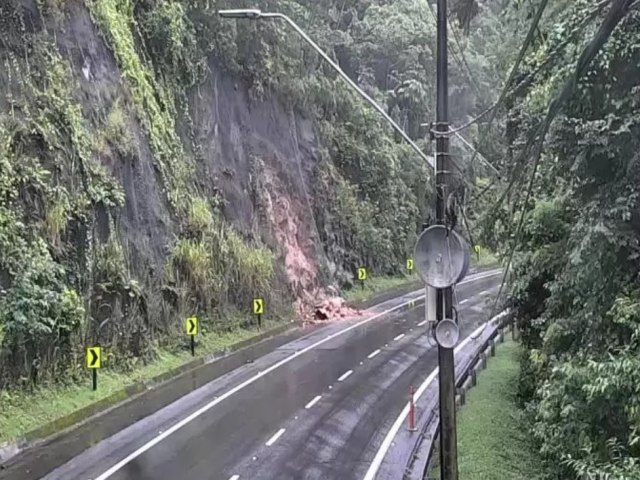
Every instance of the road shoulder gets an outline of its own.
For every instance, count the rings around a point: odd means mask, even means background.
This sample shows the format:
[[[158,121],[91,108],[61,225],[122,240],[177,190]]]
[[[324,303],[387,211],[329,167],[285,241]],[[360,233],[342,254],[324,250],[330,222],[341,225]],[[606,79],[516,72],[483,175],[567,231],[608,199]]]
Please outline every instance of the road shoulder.
[[[316,327],[304,328],[294,323],[288,323],[210,355],[200,358],[145,382],[127,386],[116,393],[63,418],[58,419],[30,432],[18,441],[0,449],[0,478],[4,477],[4,472],[14,471],[32,464],[36,458],[42,461],[38,452],[45,447],[50,448],[56,445],[65,445],[64,458],[51,460],[51,465],[41,466],[42,470],[52,469],[100,441],[133,424],[202,386],[295,340],[300,339],[319,329]],[[394,289],[394,296],[405,294],[415,289],[415,284],[410,283]],[[388,292],[381,292],[366,302],[375,305],[384,302]]]

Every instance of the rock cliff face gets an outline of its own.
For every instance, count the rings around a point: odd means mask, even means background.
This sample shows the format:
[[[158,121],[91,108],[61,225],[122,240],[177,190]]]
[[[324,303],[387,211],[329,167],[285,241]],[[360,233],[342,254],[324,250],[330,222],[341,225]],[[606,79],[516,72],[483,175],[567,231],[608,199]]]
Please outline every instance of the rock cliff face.
[[[114,354],[113,364],[125,366],[181,336],[185,317],[195,314],[202,318],[204,333],[233,328],[247,321],[252,297],[265,297],[272,315],[285,316],[327,300],[324,287],[349,284],[354,269],[365,262],[372,271],[387,273],[400,269],[419,223],[419,197],[426,194],[425,171],[402,145],[330,75],[305,72],[294,62],[318,63],[301,51],[276,52],[283,41],[266,31],[261,41],[252,32],[217,19],[217,2],[169,0],[0,0],[0,388],[37,374],[48,379],[60,372],[79,372],[85,345],[99,341]]]

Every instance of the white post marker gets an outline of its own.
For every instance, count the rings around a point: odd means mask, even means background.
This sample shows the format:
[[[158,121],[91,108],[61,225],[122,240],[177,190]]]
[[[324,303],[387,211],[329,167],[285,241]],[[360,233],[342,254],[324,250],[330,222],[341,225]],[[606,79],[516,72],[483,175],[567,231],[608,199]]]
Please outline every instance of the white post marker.
[[[374,480],[383,461],[393,441],[404,422],[409,412],[410,405],[406,405],[403,409],[384,439],[363,479],[364,480]],[[477,337],[487,325],[506,314],[502,312],[484,324],[481,325],[461,343],[453,350],[456,354],[464,348],[472,339]],[[436,366],[434,370],[420,386],[415,395],[416,403],[430,385],[437,377],[439,370]]]
[[[97,480],[105,480],[111,477],[129,463],[183,427],[201,416],[212,408],[265,376],[289,363],[304,354],[332,340],[358,328],[407,306],[410,302],[406,302],[362,320],[339,331],[329,335],[277,362],[259,373],[239,384],[173,425],[168,429],[131,453],[94,479]],[[469,283],[500,274],[501,270],[470,276],[458,285]]]

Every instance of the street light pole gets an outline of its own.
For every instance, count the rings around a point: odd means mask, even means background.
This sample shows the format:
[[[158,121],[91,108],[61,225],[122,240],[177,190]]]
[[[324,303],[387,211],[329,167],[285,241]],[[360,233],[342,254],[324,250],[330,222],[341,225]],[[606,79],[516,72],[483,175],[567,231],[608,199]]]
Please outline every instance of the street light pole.
[[[436,221],[440,224],[449,224],[447,201],[451,189],[452,165],[449,153],[448,90],[447,14],[447,0],[438,0],[437,29],[437,110],[435,130],[436,144]],[[440,425],[440,462],[441,480],[458,480],[457,461],[456,415],[455,406],[455,368],[453,348],[445,348],[438,344],[439,370],[439,403]],[[452,287],[436,290],[436,319],[438,323],[445,319],[453,319]]]
[[[451,164],[449,159],[448,90],[447,79],[448,75],[447,62],[447,33],[446,0],[438,0],[438,77],[437,81],[438,93],[436,135],[437,139],[436,152],[436,161],[426,155],[381,107],[368,95],[294,22],[286,15],[278,13],[266,13],[256,9],[246,9],[224,10],[218,12],[222,18],[251,19],[277,18],[285,21],[365,100],[392,126],[423,160],[436,169],[436,215],[437,223],[444,224],[446,220],[446,201],[449,190]],[[455,379],[453,349],[439,347],[440,421],[440,444],[441,476],[442,480],[457,480],[456,428],[455,423]],[[452,289],[450,287],[432,292],[427,291],[427,302],[433,298],[429,293],[435,293],[435,318],[438,323],[445,318],[453,319]],[[433,306],[424,312],[430,317]]]
[[[387,122],[391,125],[422,159],[427,161],[433,167],[435,167],[435,162],[431,157],[427,156],[392,118],[341,69],[339,65],[332,60],[297,24],[286,15],[279,13],[269,13],[254,9],[236,9],[232,10],[222,10],[218,12],[220,16],[224,18],[267,19],[274,18],[283,20],[287,23],[343,78],[355,91],[384,117]]]

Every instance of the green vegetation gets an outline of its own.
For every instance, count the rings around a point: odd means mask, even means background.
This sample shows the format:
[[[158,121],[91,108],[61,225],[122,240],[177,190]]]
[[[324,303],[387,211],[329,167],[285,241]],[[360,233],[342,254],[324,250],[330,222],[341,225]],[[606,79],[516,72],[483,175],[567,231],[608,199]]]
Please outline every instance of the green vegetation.
[[[99,389],[94,392],[91,388],[91,374],[86,370],[78,383],[60,383],[50,388],[25,391],[0,391],[0,445],[7,441],[15,440],[27,432],[55,421],[101,400],[123,391],[126,386],[139,382],[144,382],[182,366],[193,360],[186,341],[183,345],[169,349],[160,349],[152,362],[131,366],[131,370],[126,372],[110,370],[106,364],[99,374]],[[227,348],[237,343],[259,335],[261,331],[254,329],[239,328],[228,332],[215,332],[197,337],[196,357],[202,357]],[[264,319],[262,332],[282,324]],[[113,361],[113,357],[109,356],[109,361]],[[122,399],[127,398],[123,392]]]
[[[480,247],[480,251],[476,254],[474,251],[471,255],[471,265],[478,267],[487,267],[496,266],[496,267],[500,265],[500,261],[496,254],[489,250],[483,247]]]
[[[492,480],[496,479],[515,480],[532,480],[542,477],[541,463],[531,442],[524,413],[517,404],[516,391],[521,353],[521,349],[516,342],[509,340],[503,345],[498,345],[496,357],[489,360],[488,369],[480,374],[477,386],[469,391],[466,404],[462,408],[458,416],[458,436],[459,470],[460,478],[471,480]]]
[[[225,150],[203,142],[191,114],[203,88],[215,88],[215,97],[249,93],[247,102],[271,102],[293,118],[310,119],[319,144],[299,154],[315,226],[318,257],[310,259],[326,284],[354,285],[353,271],[365,264],[378,275],[362,293],[356,286],[347,293],[352,300],[396,284],[423,222],[433,215],[434,191],[429,168],[304,44],[280,23],[219,19],[217,9],[232,5],[277,10],[291,16],[429,153],[433,152],[421,124],[434,118],[435,24],[428,0],[265,0],[233,2],[218,0],[86,0],[75,2],[40,0],[27,9],[19,1],[0,4],[0,388],[4,398],[20,398],[34,385],[73,390],[86,376],[83,359],[85,345],[99,340],[112,354],[105,376],[138,375],[135,370],[174,348],[187,316],[197,314],[212,338],[240,327],[238,312],[246,312],[254,295],[264,296],[274,313],[288,315],[294,296],[284,265],[285,253],[261,218],[233,218],[210,163],[204,152]],[[461,131],[501,173],[500,178],[452,138],[451,153],[456,162],[454,195],[464,210],[457,227],[486,248],[474,262],[481,266],[513,261],[510,302],[516,311],[525,352],[517,391],[549,478],[635,479],[640,468],[640,166],[640,13],[634,0],[451,1],[451,124],[464,124],[491,106],[518,55],[518,49],[539,9],[545,7],[498,109]],[[233,171],[233,187],[266,201],[267,186],[253,160],[251,174]],[[96,31],[77,32],[69,17],[85,7]],[[78,39],[95,34],[97,53],[78,50]],[[210,119],[195,119],[211,126],[208,143],[223,131]]]
[[[484,241],[507,259],[514,248],[511,296],[525,349],[518,386],[520,402],[527,407],[531,438],[536,442],[551,478],[640,479],[640,274],[639,167],[640,135],[640,13],[633,2],[594,2],[584,1],[520,2],[511,6],[512,15],[531,18],[538,8],[546,6],[541,22],[514,80],[506,110],[506,122],[484,138],[495,138],[504,133],[502,170],[507,173],[510,185],[497,185],[488,196]],[[512,90],[523,79],[522,89]]]
[[[269,306],[284,316],[289,315],[294,295],[284,272],[283,249],[264,235],[272,225],[228,223],[219,179],[202,177],[211,170],[192,117],[194,99],[215,75],[231,77],[237,89],[248,90],[252,101],[267,100],[313,122],[319,143],[315,157],[302,159],[313,168],[306,186],[315,223],[318,258],[313,259],[325,283],[353,284],[352,272],[362,263],[384,276],[399,274],[433,199],[430,170],[317,56],[277,22],[244,22],[219,19],[216,11],[228,2],[204,0],[188,1],[85,0],[73,3],[43,0],[26,10],[17,2],[0,5],[0,247],[0,388],[18,389],[83,379],[83,347],[98,340],[115,354],[109,369],[126,371],[141,362],[152,361],[158,350],[171,345],[185,318],[197,313],[206,329],[236,329],[234,312],[246,310],[253,295],[265,296]],[[433,117],[435,25],[424,0],[386,2],[289,0],[277,2],[262,0],[250,5],[291,15],[429,152],[420,124]],[[495,84],[497,70],[478,38],[497,40],[509,35],[506,29],[483,27],[485,32],[469,35],[468,50],[480,84],[470,88],[463,68],[451,66],[453,83],[458,85],[452,111],[461,121],[481,111]],[[94,25],[79,32],[70,18],[84,8]],[[105,46],[88,52],[73,50],[86,34]],[[268,185],[238,173],[236,188],[248,183],[263,195]],[[148,239],[140,238],[134,225],[143,225]],[[498,9],[486,9],[486,18],[497,19]],[[482,168],[474,168],[472,176],[487,177]],[[464,22],[454,27],[462,35]],[[509,58],[508,48],[498,58]]]
[[[393,276],[377,277],[375,276],[366,280],[364,288],[362,288],[359,282],[353,285],[350,289],[343,292],[343,295],[346,300],[354,302],[360,302],[372,298],[378,293],[412,283],[419,283],[420,281],[417,275],[412,276],[404,275],[399,276]]]

